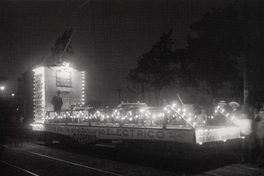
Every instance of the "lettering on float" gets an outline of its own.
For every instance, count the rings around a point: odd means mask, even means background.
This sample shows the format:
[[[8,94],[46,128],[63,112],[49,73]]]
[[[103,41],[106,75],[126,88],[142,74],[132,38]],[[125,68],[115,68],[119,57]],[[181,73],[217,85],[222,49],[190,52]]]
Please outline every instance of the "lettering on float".
[[[45,129],[44,125],[40,124],[32,124],[34,125],[30,125],[32,126],[32,130],[35,131],[44,131]]]
[[[183,138],[191,138],[192,135],[187,136],[186,133],[177,131],[164,131],[160,130],[144,129],[138,129],[116,128],[94,128],[76,127],[58,126],[54,126],[50,131],[70,136],[75,140],[83,144],[88,143],[94,141],[98,139],[146,139],[167,140],[171,140],[176,141],[187,140]]]
[[[215,141],[231,139],[235,138],[239,138],[240,136],[239,129],[235,127],[231,127],[233,128],[226,128],[210,130],[201,130],[197,131],[197,135],[196,133],[197,138],[197,142],[204,142]]]
[[[185,133],[181,133],[179,132],[155,130],[147,129],[127,129],[113,128],[109,128],[105,129],[101,128],[102,129],[98,129],[98,135],[101,136],[112,138],[113,137],[122,137],[123,139],[127,138],[128,139],[168,139],[179,140],[184,138]]]

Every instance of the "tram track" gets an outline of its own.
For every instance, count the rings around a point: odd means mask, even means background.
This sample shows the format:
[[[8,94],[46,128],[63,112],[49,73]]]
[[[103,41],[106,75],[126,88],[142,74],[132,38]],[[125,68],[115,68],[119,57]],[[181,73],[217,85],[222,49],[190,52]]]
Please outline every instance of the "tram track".
[[[68,164],[75,166],[81,167],[83,168],[92,170],[106,174],[116,176],[124,176],[116,173],[111,172],[96,168],[88,166],[87,166],[80,164],[64,160],[56,158],[41,154],[33,152],[29,152],[25,151],[28,153],[39,156],[50,159],[54,160]]]
[[[255,168],[250,166],[244,165],[232,164],[234,165],[230,165],[220,168],[219,168],[215,170],[208,171],[200,174],[197,176],[221,176],[238,175],[242,175],[246,176],[250,175],[259,176],[264,176],[264,170],[260,168]]]
[[[97,160],[104,159],[110,159],[112,161],[118,161],[124,163],[138,164],[141,165],[140,163],[145,163],[151,160],[151,163],[155,164],[147,164],[148,165],[142,164],[145,166],[149,166],[153,168],[157,168],[155,163],[153,159],[157,160],[157,157],[148,157],[148,155],[139,153],[140,154],[135,154],[138,152],[132,151],[125,151],[121,152],[118,150],[110,148],[99,149],[103,146],[91,147],[83,147],[76,145],[71,146],[65,144],[55,143],[51,146],[47,146],[42,143],[30,140],[31,146],[32,144],[40,146],[42,150],[47,152],[37,152],[33,150],[35,152],[23,150],[19,147],[14,149],[20,150],[34,156],[44,158],[76,167],[89,170],[93,170],[94,172],[98,172],[102,175],[111,175],[122,176],[118,173],[115,173],[116,169],[109,169],[115,172],[108,172],[109,168],[105,167],[106,170],[100,169],[102,162]],[[200,176],[204,175],[207,176],[217,176],[234,175],[238,176],[243,175],[254,175],[264,176],[264,170],[261,168],[257,168],[253,166],[247,165],[233,164],[236,162],[229,162],[228,165],[221,165],[203,170],[195,170],[193,167],[203,168],[206,165],[197,166],[200,161],[207,161],[211,163],[213,157],[215,161],[222,158],[215,158],[214,156],[208,156],[208,157],[197,158],[197,161],[193,162],[187,161],[186,164],[194,163],[191,170],[187,168],[182,168],[178,166],[183,160],[176,160],[176,164],[177,168],[171,170],[174,174],[179,175],[184,175],[183,173]],[[61,153],[72,153],[80,156],[76,156],[77,157],[89,156],[94,157],[93,161],[88,164],[77,159],[82,162],[75,161],[74,157],[67,157],[61,160],[61,154],[54,155],[48,152],[54,152],[54,150]],[[165,160],[159,160],[159,165],[163,165]],[[123,154],[124,152],[126,156],[125,158],[130,158],[125,160]],[[27,146],[27,142],[25,142],[23,148]],[[95,167],[91,167],[95,164],[98,166],[97,168]],[[129,157],[133,157],[132,156],[138,159],[136,160]],[[120,169],[118,172],[122,170],[124,175],[124,169]],[[13,148],[11,143],[11,147],[5,146],[6,147]],[[209,160],[205,160],[205,158],[209,158]],[[171,167],[175,168],[175,164]],[[162,166],[161,169],[166,169]],[[242,173],[237,175],[237,172]],[[30,170],[31,169],[24,169],[26,170]],[[223,157],[225,156],[221,155],[223,159]],[[18,164],[14,166],[19,166]]]
[[[253,172],[258,173],[258,175],[264,176],[264,169],[262,168],[255,168],[251,166],[246,165],[242,165],[234,164],[235,165],[226,166],[226,168],[229,168],[231,170],[240,169],[244,171],[246,172],[244,173]]]
[[[10,163],[6,162],[2,160],[0,160],[0,162],[4,164],[9,166],[18,170],[26,173],[33,176],[39,176],[39,175],[28,170],[22,168],[14,165]]]
[[[43,158],[50,160],[51,160],[62,163],[69,165],[71,165],[73,167],[77,167],[82,168],[88,170],[90,170],[94,172],[97,172],[103,175],[116,176],[122,176],[124,175],[108,171],[101,169],[96,168],[94,167],[88,166],[81,164],[65,160],[57,158],[42,154],[34,152],[30,152],[25,150],[16,148],[16,150],[18,150],[28,154]],[[31,175],[37,176],[39,175],[33,172],[15,165],[11,164],[10,163],[6,161],[0,160],[0,162],[4,163],[5,164],[15,168],[19,170],[27,173]],[[12,148],[8,146],[4,145],[0,145],[4,147],[12,150]]]

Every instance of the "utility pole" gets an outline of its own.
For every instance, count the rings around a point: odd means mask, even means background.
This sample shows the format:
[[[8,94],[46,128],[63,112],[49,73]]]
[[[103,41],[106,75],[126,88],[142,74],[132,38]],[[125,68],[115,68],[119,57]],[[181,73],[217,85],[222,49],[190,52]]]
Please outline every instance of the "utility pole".
[[[246,27],[245,34],[246,39],[245,54],[245,58],[243,70],[243,78],[244,96],[244,104],[246,105],[248,104],[249,90],[249,51],[250,53],[249,44],[250,39],[249,28],[249,18],[248,20],[249,14],[249,9],[247,0],[243,1],[243,8],[245,12],[244,13],[244,22]]]
[[[78,7],[79,8],[85,4],[89,2],[89,5],[88,5],[86,10],[82,16],[76,27],[71,36],[64,49],[60,57],[59,62],[63,61],[62,60],[62,58],[68,47],[78,28],[81,23],[81,22],[83,19],[85,15],[88,11],[91,4],[92,4],[93,0],[87,0],[87,1],[83,3],[83,4]]]
[[[142,81],[141,86],[141,102],[145,102],[145,92],[144,83]]]
[[[246,54],[246,58],[244,59],[246,59],[245,64],[243,71],[243,75],[244,89],[244,104],[246,105],[248,104],[249,90],[249,68],[248,57],[247,55],[249,54]]]
[[[118,96],[120,102],[121,100],[121,90],[123,89],[118,89]]]

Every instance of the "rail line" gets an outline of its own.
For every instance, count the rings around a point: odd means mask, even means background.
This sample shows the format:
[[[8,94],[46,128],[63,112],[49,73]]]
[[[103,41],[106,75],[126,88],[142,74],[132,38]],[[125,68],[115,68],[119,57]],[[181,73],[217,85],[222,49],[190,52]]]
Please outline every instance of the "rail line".
[[[221,170],[230,171],[231,173],[229,174],[236,174],[231,172],[234,171],[238,169],[241,171],[239,172],[243,172],[243,175],[248,175],[249,172],[258,174],[256,175],[263,176],[264,174],[264,170],[259,168],[256,168],[244,165],[232,164],[234,165],[229,165],[222,168],[218,168]],[[220,171],[220,173],[214,173],[213,169],[212,171],[209,171],[201,173],[200,175],[211,176],[220,176],[222,175]],[[253,174],[249,174],[251,175]]]
[[[19,170],[27,173],[28,174],[35,176],[40,176],[37,174],[22,168],[9,163],[2,160],[0,160],[0,162],[12,167],[13,168],[15,168]]]
[[[111,172],[96,168],[80,164],[68,161],[62,159],[56,158],[38,153],[27,151],[20,149],[21,151],[32,154],[37,156],[42,157],[60,162],[67,164],[69,164],[76,167],[80,167],[86,169],[92,170],[94,171],[103,173],[108,175],[119,176],[123,176],[119,174]],[[221,173],[220,169],[221,170],[230,170],[230,171],[238,169],[244,173],[246,174],[251,172],[252,173],[257,173],[257,175],[264,175],[264,169],[252,167],[253,166],[245,165],[234,164],[232,165],[228,165],[222,168],[218,168],[220,172]],[[218,176],[222,175],[218,173],[213,170],[209,171],[207,171],[199,174],[210,176]],[[4,147],[11,148],[11,147],[4,145]],[[5,161],[1,161],[0,159],[1,163]],[[24,169],[20,168],[18,168],[22,170]],[[32,176],[34,174],[33,172]],[[9,134],[11,134],[10,132]],[[23,136],[22,134],[21,136]],[[9,164],[8,162],[7,164]],[[15,165],[14,167],[16,167]],[[25,171],[27,171],[26,169]],[[30,172],[29,170],[28,172]]]
[[[75,166],[98,172],[109,175],[118,176],[124,176],[122,175],[117,173],[111,172],[104,170],[88,166],[87,166],[80,164],[68,161],[62,159],[56,158],[49,156],[33,152],[26,151],[22,149],[20,149],[20,151],[41,157],[46,158],[60,162],[72,165],[73,166]],[[16,166],[10,164],[11,166],[16,167],[19,169],[32,174],[33,175],[34,173],[23,169]],[[5,164],[9,164],[10,163],[6,163],[7,162],[1,160],[1,162],[5,163]],[[5,145],[1,145],[7,148],[11,148]],[[34,176],[38,176],[37,174]]]
[[[105,173],[110,175],[121,176],[122,176],[122,175],[115,173],[99,169],[93,167],[87,166],[80,164],[72,162],[71,162],[64,160],[56,158],[41,154],[33,152],[29,152],[25,151],[25,152],[35,155],[47,158],[58,161],[68,164],[84,168],[100,172]]]
[[[247,171],[258,172],[258,174],[264,175],[264,170],[260,168],[256,168],[249,166],[243,165],[233,164],[235,165],[225,166],[228,168],[232,169],[237,168]]]

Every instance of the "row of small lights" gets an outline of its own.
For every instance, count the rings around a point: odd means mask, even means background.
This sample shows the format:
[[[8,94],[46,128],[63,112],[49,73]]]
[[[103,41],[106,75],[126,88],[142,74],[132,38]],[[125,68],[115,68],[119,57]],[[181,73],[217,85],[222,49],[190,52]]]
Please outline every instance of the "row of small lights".
[[[174,112],[173,117],[176,117],[176,113],[180,118],[180,119],[185,117],[187,113],[185,108],[177,108],[177,110],[175,109],[176,105],[174,104],[171,106],[165,107],[164,109],[165,113],[171,114],[173,112],[169,109],[171,108],[175,113]],[[141,109],[140,110],[141,116],[140,116],[136,114],[134,117],[134,118],[138,118],[142,117],[142,114],[146,116],[147,118],[148,119],[152,117],[152,119],[156,119],[157,117],[159,118],[163,118],[165,114],[162,112],[161,112],[157,114],[152,114],[150,111],[143,108]],[[114,110],[114,112],[110,115],[105,115],[99,111],[98,111],[94,114],[89,117],[91,118],[95,118],[99,117],[106,118],[114,117],[117,119],[119,119],[120,117],[120,113],[118,110]],[[127,114],[126,116],[121,117],[122,120],[127,119],[128,119],[131,121],[134,119],[132,117],[128,118]],[[132,112],[130,110],[128,113],[130,116],[133,116]],[[189,122],[191,122],[192,118],[190,117],[186,120]],[[188,116],[190,116],[193,114],[189,113],[188,112]],[[196,122],[194,122],[194,125],[196,125]],[[196,119],[196,116],[195,117]],[[205,124],[205,121],[204,122]]]
[[[45,81],[44,67],[39,67],[41,68],[38,68],[32,71],[34,71],[34,77],[33,92],[33,96],[34,108],[33,112],[35,117],[36,117],[36,108],[35,104],[36,92],[35,93],[36,85],[36,76],[37,74],[41,74],[42,73],[43,75],[40,81],[43,85],[42,86],[41,94],[42,92],[41,106],[43,109],[41,110],[44,115],[45,98],[45,93],[44,89],[45,85],[44,82],[45,84],[44,79]],[[44,123],[44,119],[43,116],[41,120],[43,120]]]
[[[158,118],[163,118],[165,114],[163,112],[157,113],[159,114],[155,113],[154,114],[150,112],[150,111],[143,108],[141,109],[140,110],[140,117],[138,114],[134,115],[134,118],[130,117],[129,117],[126,115],[121,118],[122,120],[127,119],[131,121],[138,118],[139,119],[144,115],[149,119],[151,118],[155,120],[158,116]],[[185,117],[187,113],[185,108],[177,108],[177,110],[175,109],[176,105],[174,104],[171,106],[165,107],[164,109],[165,113],[170,114],[173,112],[169,109],[171,109],[175,112],[173,115],[173,117],[176,117],[178,115],[181,120],[181,118],[186,119],[183,117]],[[117,119],[120,119],[120,113],[118,110],[114,110],[114,112],[110,115],[105,115],[105,114],[98,111],[94,114],[92,114],[90,115],[90,119],[100,117],[104,119],[104,118],[108,119],[111,117],[113,117]],[[190,117],[186,120],[190,123],[192,120],[192,118]],[[131,111],[128,112],[129,116],[133,116],[133,115]],[[190,116],[193,114],[189,113],[188,112],[188,116]],[[196,122],[194,122],[194,127],[196,124]],[[197,117],[196,115],[195,118]],[[205,124],[205,121],[204,122]]]
[[[164,113],[153,114],[149,111],[145,109],[141,108],[143,109],[140,109],[140,115],[137,114],[133,115],[132,111],[128,111],[128,115],[122,116],[121,120],[128,119],[131,121],[134,119],[140,119],[142,118],[142,114],[145,115],[149,120],[152,116],[152,119],[156,119],[157,117],[161,118],[164,117]],[[182,118],[188,121],[190,123],[192,120],[191,116],[187,118],[189,119],[185,119],[185,117],[187,113],[185,108],[177,108],[177,110],[175,109],[175,105],[171,105],[173,106],[166,107],[165,106],[164,111],[169,114],[172,113],[170,109],[170,108],[175,112],[172,117],[176,117],[176,113],[179,117],[180,120]],[[120,119],[120,113],[116,108],[113,113],[110,115],[106,115],[103,113],[99,111],[98,111],[95,113],[90,115],[89,118],[90,119],[96,118],[100,117],[104,119],[105,117],[106,119],[113,118]],[[219,112],[228,118],[229,113],[225,114],[224,115],[224,110],[222,110],[220,111],[219,107],[217,107],[216,112]],[[195,122],[191,125],[195,126],[196,124],[196,122]],[[189,113],[188,112],[188,116],[190,116],[193,114]],[[197,118],[197,116],[193,116],[196,118]],[[131,117],[135,116],[134,117],[134,118]],[[205,123],[205,122],[206,121],[202,122]],[[212,118],[213,120],[213,115]],[[67,111],[66,113],[68,113]]]
[[[77,113],[79,114],[75,115],[71,115],[70,111],[66,111],[66,114],[60,115],[59,114],[55,112],[55,115],[49,116],[48,114],[46,117],[47,120],[56,118],[61,119],[68,117],[73,118],[77,118],[88,119],[88,115],[86,113],[86,115],[82,112],[81,111]]]
[[[83,70],[82,75],[82,95],[81,99],[82,101],[82,105],[86,104],[85,103],[85,73]]]
[[[146,116],[147,119],[151,119],[151,117],[154,121],[158,116],[158,118],[163,117],[164,117],[164,113],[152,113],[148,110],[142,108],[141,110],[140,108],[140,114],[133,114],[133,112],[132,111],[128,111],[128,115],[126,115],[122,116],[120,112],[116,109],[115,109],[111,115],[106,115],[103,113],[99,111],[98,111],[95,113],[90,115],[90,119],[95,119],[99,117],[103,119],[109,119],[111,118],[124,120],[126,119],[130,121],[132,121],[134,119],[142,119],[142,116]]]

